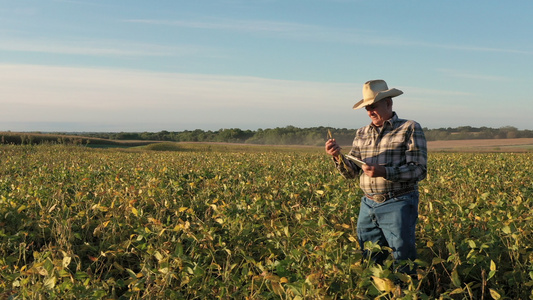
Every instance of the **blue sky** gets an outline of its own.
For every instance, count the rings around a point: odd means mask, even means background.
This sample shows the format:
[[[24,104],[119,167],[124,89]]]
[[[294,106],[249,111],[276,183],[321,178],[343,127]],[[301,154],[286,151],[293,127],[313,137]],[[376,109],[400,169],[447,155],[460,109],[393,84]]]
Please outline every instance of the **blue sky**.
[[[464,126],[513,127],[532,130],[530,91],[533,81],[533,1],[370,1],[348,0],[160,0],[156,1],[114,0],[0,0],[0,130],[23,131],[148,131],[217,130],[223,128],[259,129],[291,126],[304,127],[329,126],[339,128],[357,128],[370,123],[365,110],[352,110],[353,104],[360,100],[362,84],[371,79],[385,79],[389,85],[405,92],[395,100],[394,107],[400,117],[418,121],[424,127],[432,128]]]

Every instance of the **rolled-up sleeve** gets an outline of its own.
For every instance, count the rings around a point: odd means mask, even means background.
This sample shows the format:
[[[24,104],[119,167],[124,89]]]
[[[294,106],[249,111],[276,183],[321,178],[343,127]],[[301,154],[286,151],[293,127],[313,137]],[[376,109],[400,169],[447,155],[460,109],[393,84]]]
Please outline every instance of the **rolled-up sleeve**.
[[[333,158],[336,168],[344,178],[349,179],[353,179],[357,177],[360,173],[362,169],[349,160],[342,155],[341,157],[342,161],[337,161],[337,160]]]

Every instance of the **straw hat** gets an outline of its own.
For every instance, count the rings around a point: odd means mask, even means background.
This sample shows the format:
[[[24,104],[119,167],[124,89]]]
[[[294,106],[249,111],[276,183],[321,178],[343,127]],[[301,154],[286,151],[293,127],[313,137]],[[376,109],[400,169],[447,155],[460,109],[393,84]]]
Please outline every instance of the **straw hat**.
[[[372,80],[366,82],[363,87],[363,99],[356,103],[353,107],[353,109],[358,109],[370,105],[388,97],[395,97],[404,93],[396,88],[389,89],[385,81],[383,80]]]

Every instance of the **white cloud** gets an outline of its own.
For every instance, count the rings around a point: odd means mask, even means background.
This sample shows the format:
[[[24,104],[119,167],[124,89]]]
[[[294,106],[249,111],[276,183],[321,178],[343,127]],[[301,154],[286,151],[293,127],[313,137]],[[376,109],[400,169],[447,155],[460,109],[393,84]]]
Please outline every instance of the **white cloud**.
[[[46,130],[42,124],[50,123],[65,124],[62,128],[48,127],[60,131],[135,131],[181,130],[192,129],[216,130],[222,128],[236,128],[249,129],[283,127],[290,125],[301,127],[330,126],[344,128],[356,128],[368,124],[368,117],[363,110],[353,111],[351,106],[360,99],[360,85],[353,83],[339,83],[278,80],[253,77],[171,73],[106,69],[62,67],[33,65],[0,64],[0,130],[14,130],[16,124],[25,130]],[[400,117],[413,119],[430,128],[467,125],[476,126],[496,126],[509,124],[521,128],[528,128],[527,117],[530,113],[525,108],[519,112],[513,112],[491,105],[487,97],[466,92],[410,86],[397,86],[406,93],[396,100],[394,105]]]
[[[480,74],[476,74],[474,73],[457,70],[447,69],[438,69],[436,70],[448,76],[460,78],[488,81],[510,81],[510,79],[502,76],[496,76]]]
[[[173,46],[168,46],[144,43],[139,43],[117,40],[97,40],[73,38],[74,39],[42,39],[4,38],[4,42],[0,44],[0,51],[12,51],[63,54],[85,55],[92,56],[106,56],[121,57],[125,56],[129,57],[134,56],[179,56],[205,54],[208,50],[203,47],[191,45]]]
[[[533,51],[521,50],[506,48],[499,48],[485,47],[469,45],[461,45],[447,44],[449,45],[441,44],[434,44],[420,43],[420,45],[429,47],[463,51],[482,52],[490,52],[501,53],[514,54],[533,55]]]
[[[283,22],[264,20],[255,20],[212,18],[205,18],[198,20],[175,20],[133,19],[123,20],[124,22],[198,29],[220,30],[238,32],[260,34],[266,34],[274,37],[327,42],[334,42],[350,44],[380,46],[391,45],[395,46],[412,47],[437,48],[461,51],[478,52],[491,52],[513,54],[533,55],[533,51],[505,48],[497,48],[469,45],[465,45],[430,43],[411,39],[407,36],[389,35],[371,30],[365,30],[358,28],[338,28],[306,24],[290,22]]]
[[[261,20],[242,20],[214,18],[206,21],[190,20],[165,20],[143,19],[134,19],[124,20],[124,22],[133,23],[138,23],[154,25],[160,25],[191,28],[200,29],[206,29],[227,30],[245,32],[288,32],[316,30],[318,26],[287,22],[280,22]]]
[[[250,124],[273,124],[269,127],[297,124],[314,124],[319,127],[326,120],[318,120],[312,116],[335,117],[335,111],[344,110],[352,104],[353,84],[274,80],[262,78],[149,72],[105,69],[75,68],[29,65],[0,65],[0,104],[3,108],[0,117],[5,122],[88,122],[129,123],[133,122],[179,124],[211,124],[220,128],[228,126],[246,128]]]
[[[280,38],[309,41],[336,42],[343,43],[371,44],[375,45],[392,44],[396,38],[391,37],[387,38],[380,37],[376,38],[374,34],[369,34],[367,30],[326,27],[292,22],[284,22],[264,20],[243,20],[216,18],[205,18],[202,20],[165,20],[143,19],[134,19],[124,20],[124,22],[177,27],[186,28],[228,31],[248,34],[261,35]]]

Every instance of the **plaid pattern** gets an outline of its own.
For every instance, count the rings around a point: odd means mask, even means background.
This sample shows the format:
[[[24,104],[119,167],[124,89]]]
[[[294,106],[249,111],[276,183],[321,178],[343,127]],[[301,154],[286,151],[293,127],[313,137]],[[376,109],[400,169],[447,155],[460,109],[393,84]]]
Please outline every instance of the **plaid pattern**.
[[[351,179],[360,176],[360,186],[365,194],[387,193],[415,185],[426,177],[427,171],[427,146],[425,137],[421,126],[415,121],[401,119],[393,112],[393,117],[387,121],[380,129],[371,124],[357,130],[350,154],[366,162],[386,166],[386,177],[370,177],[364,174],[361,169],[344,157],[344,164],[336,162],[336,167],[345,178]]]

